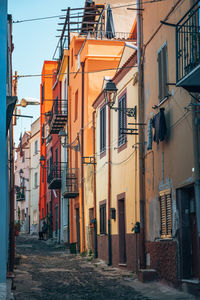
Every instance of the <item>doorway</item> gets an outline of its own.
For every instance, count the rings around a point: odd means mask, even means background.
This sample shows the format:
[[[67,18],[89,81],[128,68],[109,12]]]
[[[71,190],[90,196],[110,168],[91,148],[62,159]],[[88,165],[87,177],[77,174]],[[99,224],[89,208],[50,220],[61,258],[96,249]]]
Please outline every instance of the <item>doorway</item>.
[[[195,196],[194,186],[188,186],[190,187],[185,187],[177,190],[177,205],[179,212],[179,220],[180,224],[179,231],[180,252],[181,262],[181,271],[182,279],[198,278],[198,239],[196,219]]]
[[[77,240],[77,251],[80,252],[80,217],[79,208],[76,208],[76,226]]]
[[[126,237],[125,220],[125,203],[124,198],[119,200],[118,201],[118,215],[119,233],[119,264],[126,264]]]

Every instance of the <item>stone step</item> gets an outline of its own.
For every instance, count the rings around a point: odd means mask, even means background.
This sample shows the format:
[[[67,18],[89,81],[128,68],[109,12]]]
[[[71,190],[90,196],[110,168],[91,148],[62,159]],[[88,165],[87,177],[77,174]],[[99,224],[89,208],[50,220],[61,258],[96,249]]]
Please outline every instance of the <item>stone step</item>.
[[[156,271],[157,270],[151,269],[140,269],[138,272],[138,277],[139,281],[144,282],[154,281],[158,280],[158,275]]]

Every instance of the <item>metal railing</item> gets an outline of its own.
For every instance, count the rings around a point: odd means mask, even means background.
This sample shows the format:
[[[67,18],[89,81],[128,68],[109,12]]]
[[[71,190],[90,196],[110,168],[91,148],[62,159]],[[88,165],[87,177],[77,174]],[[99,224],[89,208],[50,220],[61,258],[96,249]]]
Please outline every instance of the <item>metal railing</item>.
[[[128,32],[114,32],[116,33],[105,31],[107,30],[98,30],[96,31],[89,31],[87,34],[87,39],[110,40],[115,40],[136,41],[137,37],[136,38],[135,34]],[[81,37],[84,34],[80,34]]]
[[[61,165],[58,163],[52,163],[50,167],[48,168],[47,169],[47,182],[50,184],[51,183],[53,179],[61,179]]]
[[[72,193],[77,194],[79,193],[78,174],[78,168],[68,168],[66,171],[66,179],[65,192],[67,193],[74,194]]]
[[[176,76],[177,82],[186,76],[198,66],[200,62],[200,2],[194,4],[190,9],[176,25],[176,62],[177,72]]]
[[[52,120],[54,115],[67,115],[67,100],[60,100],[57,98],[56,98],[53,103],[52,110],[51,108],[49,119],[49,124],[50,124]]]
[[[25,199],[25,187],[18,187],[16,190],[16,201],[24,201]]]

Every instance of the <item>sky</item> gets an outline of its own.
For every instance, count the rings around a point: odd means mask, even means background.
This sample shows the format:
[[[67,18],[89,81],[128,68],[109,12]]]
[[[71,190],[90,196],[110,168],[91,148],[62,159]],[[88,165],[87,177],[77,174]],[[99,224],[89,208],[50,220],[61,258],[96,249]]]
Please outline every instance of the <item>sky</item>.
[[[18,75],[37,74],[41,74],[43,64],[44,60],[52,60],[53,56],[58,40],[55,36],[60,34],[57,30],[59,27],[57,24],[62,21],[57,18],[44,20],[15,23],[13,25],[13,41],[14,45],[13,58],[13,75],[16,70]],[[84,7],[85,0],[72,0],[68,1],[64,0],[36,0],[32,1],[24,0],[8,0],[8,13],[12,15],[13,21],[18,21],[36,18],[62,15],[66,14],[60,10],[69,7]],[[23,98],[27,97],[40,99],[40,85],[41,77],[31,77],[29,78],[20,78],[18,81],[18,97],[19,101]],[[14,140],[16,145],[18,145],[21,132],[23,134],[25,130],[30,130],[31,123],[39,117],[40,110],[39,106],[28,106],[25,108],[20,108],[22,115],[29,115],[34,117],[32,118],[18,118],[17,125],[14,129]]]

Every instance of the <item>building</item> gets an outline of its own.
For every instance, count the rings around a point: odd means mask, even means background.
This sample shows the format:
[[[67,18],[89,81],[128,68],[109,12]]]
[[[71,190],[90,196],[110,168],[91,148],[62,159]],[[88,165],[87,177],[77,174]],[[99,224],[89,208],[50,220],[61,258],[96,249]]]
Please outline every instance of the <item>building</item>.
[[[29,175],[29,179],[30,201],[30,234],[38,234],[39,226],[39,190],[40,168],[40,163],[39,165],[40,157],[40,119],[39,117],[36,121],[31,124],[31,135],[29,141],[30,164]]]
[[[1,99],[0,108],[2,115],[0,123],[0,134],[1,152],[0,165],[1,173],[0,171],[1,185],[1,210],[0,214],[1,226],[0,241],[1,239],[0,258],[0,298],[5,299],[7,295],[8,290],[6,286],[6,276],[11,274],[13,272],[14,264],[14,191],[13,162],[14,164],[13,155],[13,142],[12,119],[13,110],[17,99],[13,97],[12,74],[12,53],[14,48],[12,38],[12,16],[7,14],[7,1],[5,1],[1,4],[0,17],[1,26],[0,31],[1,40],[0,59],[0,63],[1,67],[0,72],[0,97]]]
[[[145,183],[145,230],[146,262],[147,268],[152,268],[156,270],[159,278],[177,285],[186,282],[196,283],[193,279],[199,278],[200,271],[199,266],[199,234],[200,230],[199,183],[199,117],[198,103],[199,83],[199,54],[197,41],[199,37],[198,30],[199,23],[198,19],[199,9],[198,3],[192,6],[192,2],[182,1],[168,1],[146,5],[143,14],[143,44],[145,45],[142,59],[143,63],[144,107],[144,120],[147,125],[145,129],[144,159],[145,173],[144,179]]]
[[[69,238],[69,227],[70,229],[69,220],[69,205],[70,201],[69,198],[63,197],[66,189],[66,179],[68,167],[68,147],[67,149],[68,141],[68,124],[66,116],[66,121],[61,132],[59,132],[59,136],[61,145],[61,163],[62,167],[61,178],[61,188],[60,211],[60,240],[68,245],[70,241]],[[62,58],[60,66],[58,75],[58,79],[61,83],[61,110],[64,115],[68,116],[68,78],[69,80],[68,68],[69,52],[66,48],[63,52]]]
[[[116,85],[117,91],[115,103],[109,104],[109,99],[105,98],[105,91],[108,85],[104,84],[104,89],[99,95],[93,104],[95,110],[96,122],[96,134],[95,138],[96,142],[96,166],[95,170],[96,178],[96,221],[97,231],[98,257],[117,267],[119,266],[130,269],[137,273],[140,261],[139,246],[140,242],[139,235],[140,212],[139,193],[139,166],[138,143],[138,119],[137,115],[138,105],[137,66],[137,51],[129,48],[124,47],[124,49],[119,66],[120,69],[113,78],[111,82]]]
[[[40,221],[47,219],[47,202],[52,200],[51,199],[47,201],[47,197],[52,197],[48,195],[52,192],[47,189],[47,146],[50,141],[47,137],[48,137],[48,126],[47,120],[48,114],[52,107],[53,97],[53,89],[52,91],[53,83],[53,75],[57,68],[57,62],[53,61],[44,61],[42,72],[41,83],[41,89],[40,122],[40,174],[39,197],[39,207]],[[48,74],[52,74],[52,76],[44,76]],[[40,223],[39,226],[40,229]]]
[[[16,190],[15,197],[16,204],[15,207],[15,220],[21,221],[20,222],[22,226],[21,229],[22,232],[26,232],[26,233],[30,232],[30,198],[29,179],[29,175],[30,165],[29,167],[30,159],[29,146],[30,132],[26,131],[20,138],[20,142],[16,150],[17,156],[17,157],[15,161],[15,186]]]

